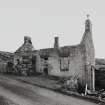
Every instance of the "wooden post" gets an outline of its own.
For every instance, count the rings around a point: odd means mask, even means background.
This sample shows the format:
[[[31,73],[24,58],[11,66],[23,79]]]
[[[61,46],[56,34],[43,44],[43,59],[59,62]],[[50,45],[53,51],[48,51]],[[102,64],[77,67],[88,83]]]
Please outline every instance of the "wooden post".
[[[86,82],[85,91],[85,95],[87,95],[87,86],[88,86]]]
[[[92,86],[93,84],[92,88],[93,86],[93,91],[95,91],[95,69],[92,65]]]

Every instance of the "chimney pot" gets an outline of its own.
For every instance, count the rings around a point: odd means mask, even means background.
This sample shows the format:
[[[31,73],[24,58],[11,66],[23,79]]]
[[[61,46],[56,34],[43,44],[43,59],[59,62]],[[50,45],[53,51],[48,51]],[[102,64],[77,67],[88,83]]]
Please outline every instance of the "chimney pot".
[[[59,48],[59,37],[55,37],[54,48]]]

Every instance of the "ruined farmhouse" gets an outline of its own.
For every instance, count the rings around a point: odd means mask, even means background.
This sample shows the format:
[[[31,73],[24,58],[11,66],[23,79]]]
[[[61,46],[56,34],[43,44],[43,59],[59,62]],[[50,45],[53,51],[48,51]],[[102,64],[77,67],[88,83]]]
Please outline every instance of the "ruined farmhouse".
[[[85,86],[87,83],[89,89],[94,90],[95,88],[95,73],[94,69],[95,65],[95,57],[94,46],[92,36],[92,26],[91,22],[89,18],[87,18],[87,19],[85,22],[85,29],[82,40],[81,41],[78,45],[70,46],[66,46],[60,47],[59,42],[59,38],[57,37],[55,37],[54,42],[54,46],[53,48],[49,48],[37,50],[34,50],[34,48],[31,41],[31,38],[27,36],[24,37],[24,42],[22,46],[18,49],[16,51],[14,54],[14,66],[16,71],[25,75],[26,75],[29,73],[41,73],[47,75],[63,77],[68,77],[70,76],[76,78],[81,84]]]

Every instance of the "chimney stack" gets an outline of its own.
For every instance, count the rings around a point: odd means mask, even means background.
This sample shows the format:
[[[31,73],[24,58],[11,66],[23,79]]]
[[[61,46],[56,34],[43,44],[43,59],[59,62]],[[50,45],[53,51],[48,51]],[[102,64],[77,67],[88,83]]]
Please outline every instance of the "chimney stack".
[[[55,37],[54,48],[59,48],[59,37]]]
[[[32,44],[31,39],[32,38],[28,36],[24,36],[24,43],[28,43]]]

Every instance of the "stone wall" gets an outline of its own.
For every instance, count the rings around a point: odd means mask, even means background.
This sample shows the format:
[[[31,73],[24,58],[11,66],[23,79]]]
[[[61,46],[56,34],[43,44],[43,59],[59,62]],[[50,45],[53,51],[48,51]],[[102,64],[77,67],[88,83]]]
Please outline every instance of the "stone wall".
[[[27,36],[24,37],[24,42],[22,46],[18,48],[20,49],[16,50],[15,54],[14,55],[14,67],[17,74],[22,75],[29,75],[33,73],[32,66],[33,68],[32,64],[33,50],[33,46],[31,40],[31,38]]]
[[[94,90],[95,82],[95,73],[94,69],[95,65],[95,57],[93,41],[92,36],[92,29],[91,23],[89,19],[87,19],[85,25],[85,32],[82,39],[81,43],[77,45],[73,46],[69,46],[59,47],[59,44],[58,46],[53,48],[43,49],[39,50],[39,59],[38,57],[39,65],[40,65],[38,70],[40,70],[37,72],[47,72],[47,74],[57,76],[65,77],[69,76],[73,76],[77,78],[82,82],[80,83],[85,85],[88,84],[88,88],[92,90]],[[57,43],[59,43],[58,41]],[[47,60],[46,58],[47,56]]]
[[[85,57],[85,62],[86,70],[85,68],[86,74],[85,72],[86,77],[85,75],[86,79],[86,83],[88,84],[89,89],[94,90],[95,90],[95,51],[93,42],[92,33],[92,25],[90,20],[88,18],[85,23],[85,31],[81,42],[81,46],[82,44],[85,48],[85,53],[84,51]]]
[[[72,46],[74,47],[69,46],[65,48],[62,47],[62,48],[55,50],[57,49],[49,49],[49,50],[53,50],[51,51],[49,51],[49,54],[48,51],[48,48],[47,51],[45,50],[42,51],[42,49],[40,53],[44,53],[43,54],[47,52],[48,57],[46,61],[44,58],[45,57],[42,57],[38,56],[39,59],[38,60],[40,67],[39,71],[37,72],[43,72],[44,69],[46,64],[47,64],[48,72],[49,75],[60,76],[75,76],[82,77],[84,73],[84,55],[83,50],[80,45],[76,45],[78,46]],[[63,49],[64,51],[61,50]],[[62,55],[63,53],[63,57]]]

